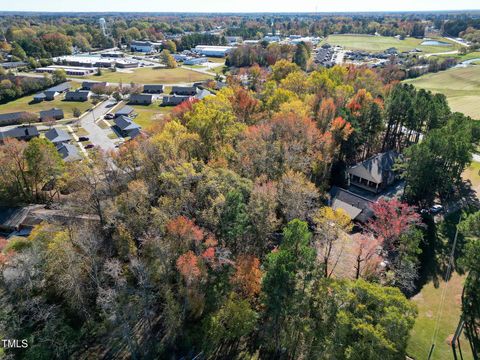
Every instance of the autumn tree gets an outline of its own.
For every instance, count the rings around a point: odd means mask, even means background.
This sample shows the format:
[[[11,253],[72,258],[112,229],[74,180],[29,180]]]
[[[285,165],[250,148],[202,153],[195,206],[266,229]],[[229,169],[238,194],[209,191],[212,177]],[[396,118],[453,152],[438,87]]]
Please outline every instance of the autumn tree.
[[[330,207],[322,207],[314,214],[313,219],[316,227],[315,232],[315,237],[318,242],[318,257],[319,257],[323,267],[324,277],[330,277],[334,272],[342,251],[340,243],[344,240],[341,239],[349,233],[353,227],[351,219],[346,212],[342,209],[335,210]]]

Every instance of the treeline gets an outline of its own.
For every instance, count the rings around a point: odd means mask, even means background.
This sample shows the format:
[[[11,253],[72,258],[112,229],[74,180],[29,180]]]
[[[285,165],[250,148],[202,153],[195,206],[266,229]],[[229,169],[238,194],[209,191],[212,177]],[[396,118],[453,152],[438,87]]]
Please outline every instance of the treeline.
[[[9,102],[18,98],[38,92],[59,83],[66,81],[66,76],[65,72],[61,70],[57,71],[51,75],[46,75],[42,78],[35,78],[12,75],[5,72],[0,69],[0,104]]]

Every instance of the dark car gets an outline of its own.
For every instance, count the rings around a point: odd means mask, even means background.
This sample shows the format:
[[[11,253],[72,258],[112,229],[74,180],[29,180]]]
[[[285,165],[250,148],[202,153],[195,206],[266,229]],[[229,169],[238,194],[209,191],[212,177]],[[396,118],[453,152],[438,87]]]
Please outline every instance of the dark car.
[[[79,137],[79,141],[81,142],[85,141],[89,141],[89,138],[84,136],[80,136],[82,137]]]
[[[89,149],[94,148],[94,145],[93,144],[89,144],[85,146],[85,149]]]
[[[114,118],[114,114],[110,113],[108,113],[103,117],[108,120],[109,120]]]

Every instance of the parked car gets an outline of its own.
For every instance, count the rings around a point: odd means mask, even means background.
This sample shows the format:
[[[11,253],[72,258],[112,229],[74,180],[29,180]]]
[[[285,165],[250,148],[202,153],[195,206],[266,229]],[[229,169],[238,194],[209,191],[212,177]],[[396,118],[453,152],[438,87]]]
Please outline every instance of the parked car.
[[[113,119],[114,119],[114,114],[110,113],[108,113],[103,117],[108,120]]]
[[[430,213],[434,215],[440,213],[442,210],[443,212],[443,206],[438,204],[433,206],[430,209]]]
[[[85,141],[89,141],[89,138],[84,136],[80,136],[82,137],[79,137],[79,141],[81,142]]]
[[[85,146],[85,149],[89,149],[94,148],[94,145],[93,144],[89,144]]]

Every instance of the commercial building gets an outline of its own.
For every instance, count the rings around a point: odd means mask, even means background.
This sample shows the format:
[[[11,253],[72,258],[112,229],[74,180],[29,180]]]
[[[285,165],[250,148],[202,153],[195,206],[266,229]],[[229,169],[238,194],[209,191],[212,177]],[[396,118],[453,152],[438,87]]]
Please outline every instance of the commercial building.
[[[42,67],[35,69],[36,72],[41,73],[52,73],[59,69],[64,70],[67,76],[86,76],[94,74],[97,70],[93,68],[80,67],[64,66],[56,65],[52,65],[47,67]]]
[[[150,53],[156,51],[157,51],[161,48],[162,44],[163,43],[159,43],[148,41],[132,41],[130,44],[130,48],[132,52],[139,52]]]
[[[193,51],[201,55],[213,57],[224,57],[235,47],[229,46],[219,46],[201,45],[197,45]]]
[[[184,61],[184,65],[200,65],[208,62],[208,59],[204,57],[193,58],[193,57]]]

